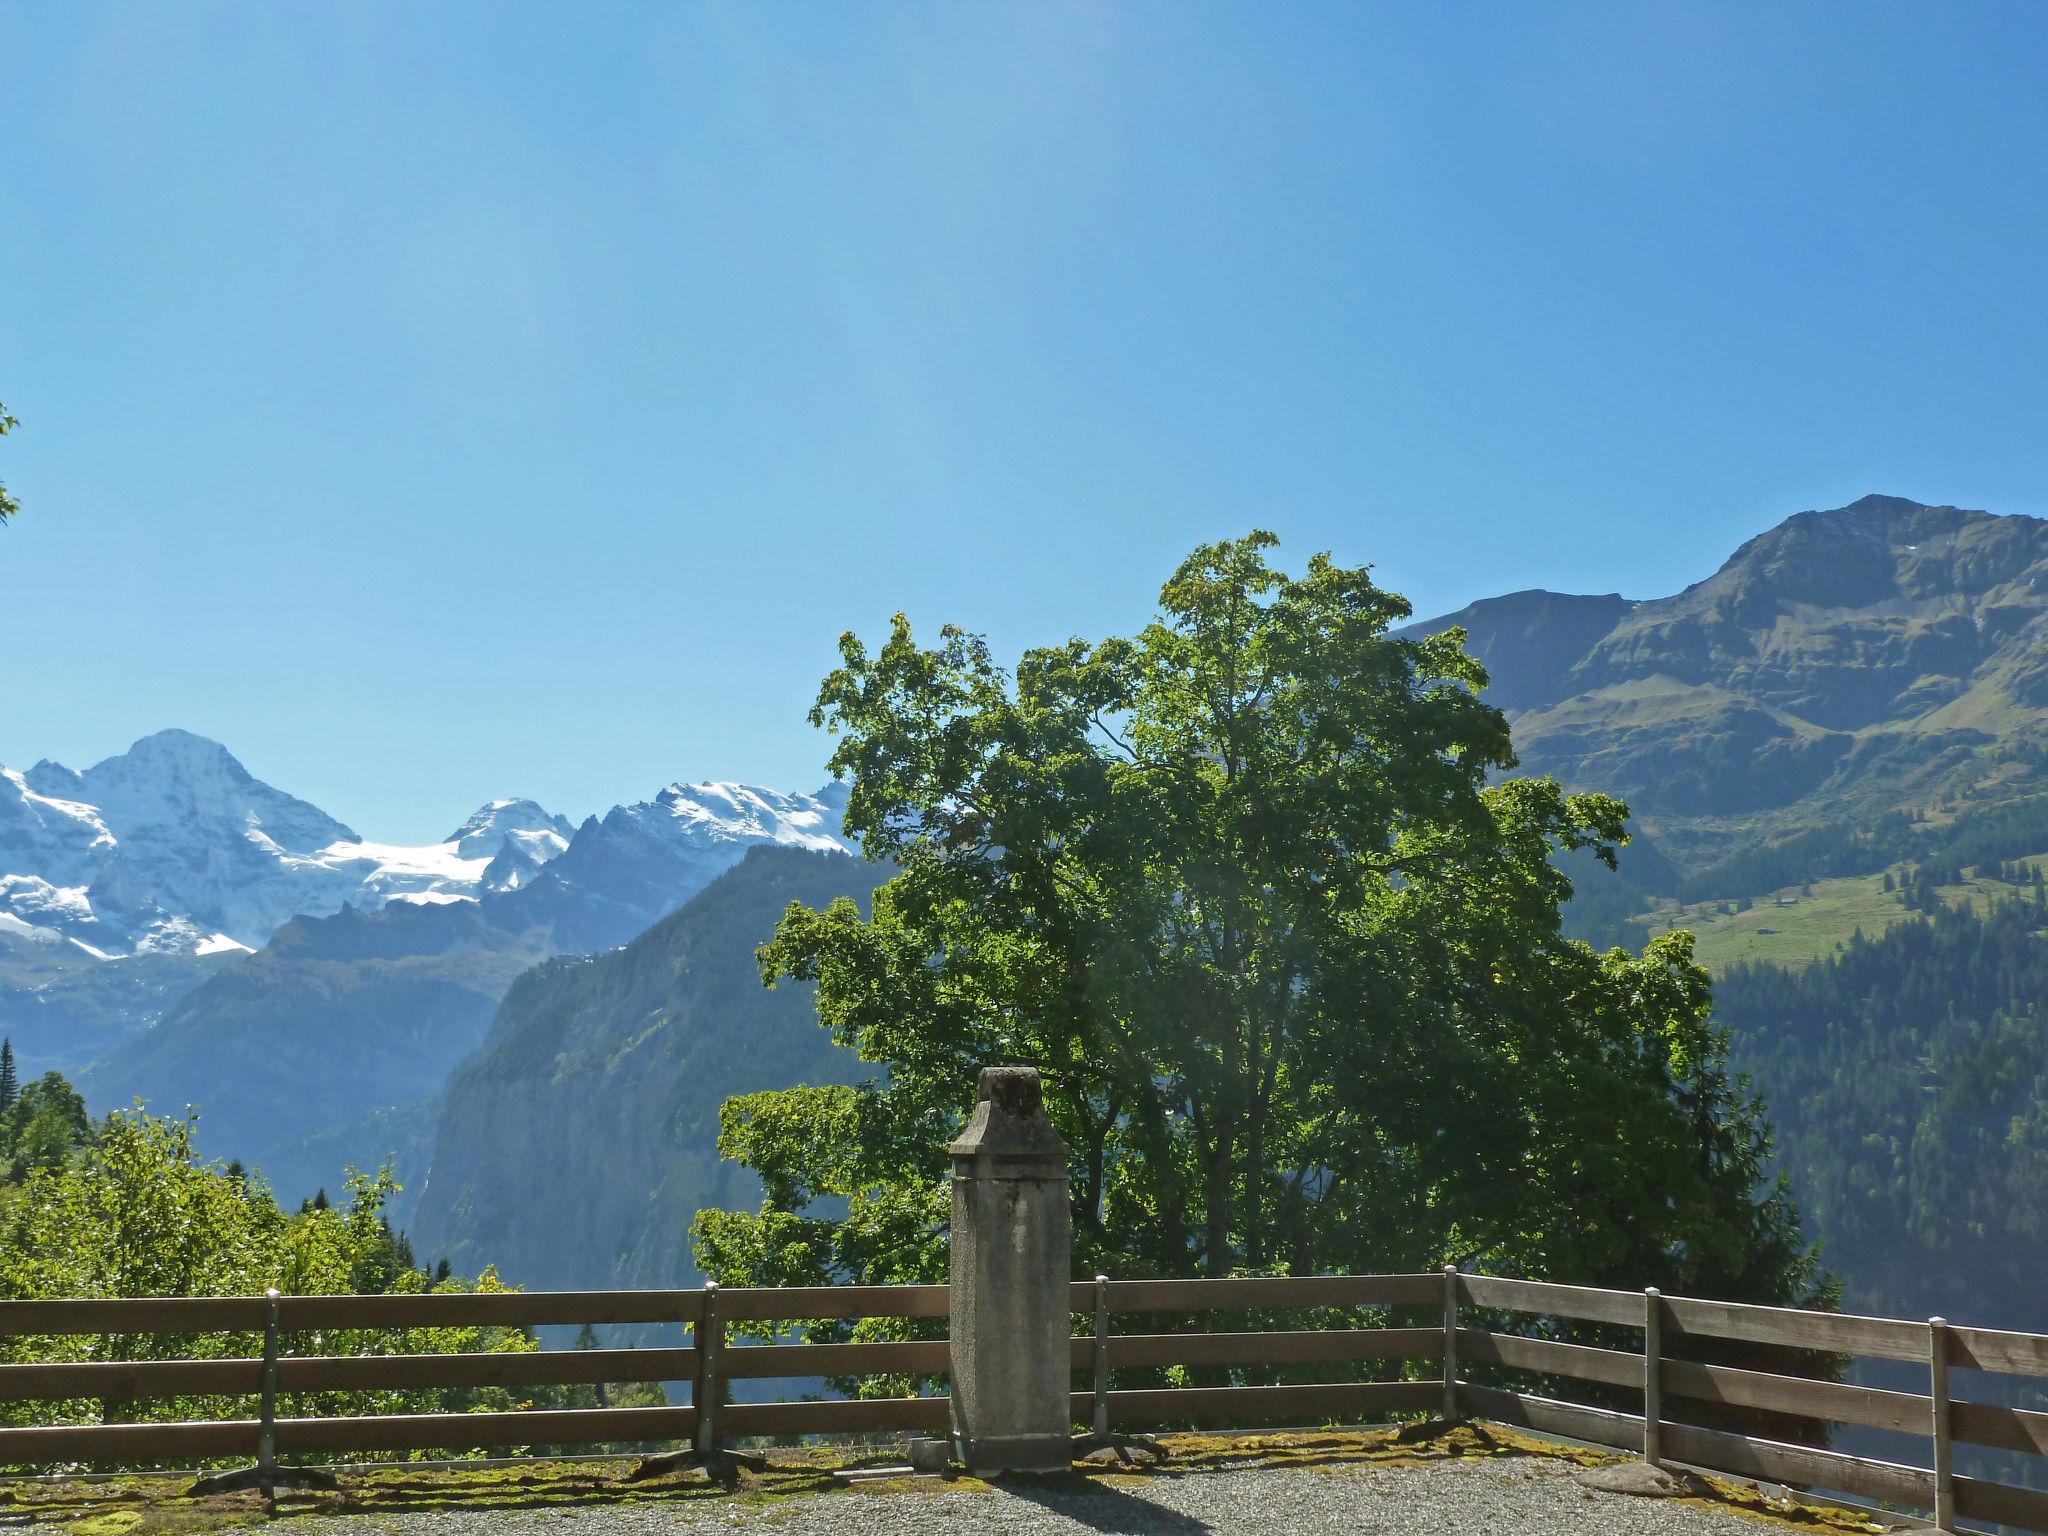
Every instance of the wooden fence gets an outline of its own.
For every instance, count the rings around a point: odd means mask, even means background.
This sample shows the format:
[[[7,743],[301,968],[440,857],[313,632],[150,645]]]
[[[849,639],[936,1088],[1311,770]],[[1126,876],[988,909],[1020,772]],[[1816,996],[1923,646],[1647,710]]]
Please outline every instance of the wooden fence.
[[[1955,1444],[2048,1456],[2048,1414],[1952,1397],[1952,1367],[2048,1381],[2048,1335],[1803,1311],[1441,1272],[1408,1275],[1076,1282],[1072,1366],[1095,1384],[1072,1397],[1074,1422],[1104,1430],[1363,1423],[1425,1413],[1484,1419],[1641,1453],[1649,1459],[1928,1510],[1946,1530],[1960,1517],[2048,1532],[2048,1493],[1953,1472]],[[261,1358],[0,1364],[0,1403],[225,1396],[256,1400],[254,1418],[0,1428],[0,1465],[52,1467],[149,1464],[675,1441],[713,1448],[728,1440],[947,1431],[949,1403],[943,1395],[728,1402],[733,1381],[945,1376],[946,1341],[733,1344],[733,1325],[947,1316],[948,1287],[926,1286],[69,1301],[0,1301],[0,1336],[253,1335],[265,1341]],[[677,1407],[313,1417],[278,1416],[278,1398],[327,1391],[470,1388],[652,1381],[690,1383],[691,1403]],[[286,1355],[280,1341],[338,1330],[584,1324],[681,1326],[688,1346],[481,1354]],[[1925,1437],[1930,1451],[1924,1468],[1728,1429],[1730,1413],[1769,1414],[1820,1425],[1858,1425]],[[1710,1361],[1736,1344],[1783,1352],[1770,1361],[1843,1356],[1913,1362],[1927,1370],[1928,1391],[1906,1392]],[[1213,1332],[1195,1321],[1211,1313],[1319,1312],[1348,1326]],[[1589,1384],[1608,1406],[1476,1381],[1473,1376]],[[1178,1365],[1215,1384],[1113,1388],[1112,1375]],[[1342,1367],[1354,1380],[1227,1385],[1231,1370],[1291,1374]],[[1557,1337],[1589,1326],[1605,1338],[1642,1338],[1640,1349],[1602,1347]],[[1355,1380],[1360,1362],[1380,1362],[1400,1379]],[[1171,1324],[1152,1333],[1116,1325],[1148,1313]],[[1404,1312],[1425,1325],[1390,1326]]]

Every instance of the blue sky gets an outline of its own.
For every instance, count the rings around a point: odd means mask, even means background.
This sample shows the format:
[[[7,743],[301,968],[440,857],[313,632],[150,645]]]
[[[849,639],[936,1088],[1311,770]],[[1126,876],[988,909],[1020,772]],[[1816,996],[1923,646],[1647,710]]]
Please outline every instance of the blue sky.
[[[2048,513],[2048,8],[2018,5],[574,5],[41,5],[0,2],[0,394],[24,425],[0,447],[0,475],[28,509],[0,538],[0,763],[89,762],[167,724],[216,736],[260,774],[381,838],[438,837],[485,797],[529,793],[576,817],[684,776],[814,786],[828,748],[802,718],[841,629],[878,633],[894,610],[986,630],[1000,649],[1131,628],[1192,543],[1268,525],[1294,562],[1327,547],[1433,612],[1522,586],[1662,595],[1706,574],[1742,539],[1796,511],[1883,491],[2007,512]]]

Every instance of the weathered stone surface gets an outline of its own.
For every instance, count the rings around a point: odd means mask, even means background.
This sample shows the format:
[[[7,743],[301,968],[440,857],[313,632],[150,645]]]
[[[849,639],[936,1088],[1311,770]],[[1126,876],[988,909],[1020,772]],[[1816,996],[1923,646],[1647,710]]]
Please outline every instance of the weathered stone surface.
[[[977,1474],[1064,1471],[1071,1465],[1069,1392],[1071,1227],[1065,1145],[1046,1121],[1036,1069],[1009,1067],[982,1070],[976,1112],[952,1147],[951,1358],[954,1414],[967,1467]]]
[[[1659,1468],[1640,1461],[1632,1461],[1581,1469],[1573,1474],[1575,1480],[1587,1487],[1601,1491],[1656,1498],[1697,1497],[1710,1491],[1704,1481],[1691,1473]]]

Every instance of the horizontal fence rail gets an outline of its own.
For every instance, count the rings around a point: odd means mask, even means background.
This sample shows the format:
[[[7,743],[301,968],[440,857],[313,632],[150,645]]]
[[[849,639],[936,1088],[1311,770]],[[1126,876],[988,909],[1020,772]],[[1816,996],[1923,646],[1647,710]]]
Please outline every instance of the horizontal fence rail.
[[[1953,1445],[2048,1457],[2048,1413],[1952,1397],[1950,1368],[2048,1381],[2048,1336],[1438,1271],[1418,1274],[1075,1282],[1070,1366],[1095,1384],[1071,1397],[1074,1422],[1108,1430],[1375,1422],[1402,1415],[1472,1416],[1712,1471],[1928,1510],[1945,1530],[1966,1519],[2048,1532],[2048,1493],[1954,1472]],[[831,1343],[811,1337],[820,1326],[887,1318],[920,1333],[950,1312],[946,1285],[124,1300],[0,1300],[0,1339],[94,1337],[102,1357],[0,1365],[0,1407],[58,1404],[101,1421],[0,1427],[0,1465],[25,1468],[186,1464],[283,1455],[302,1457],[681,1442],[715,1454],[722,1441],[948,1432],[949,1343],[941,1337]],[[667,1407],[307,1415],[316,1395],[631,1383],[687,1383],[689,1403]],[[409,1330],[580,1325],[675,1328],[689,1343],[570,1351],[402,1352]],[[911,1383],[910,1395],[728,1402],[733,1381],[877,1382]],[[1846,1454],[1823,1444],[1833,1424],[1926,1438],[1932,1463],[1924,1467]],[[1906,1362],[1926,1369],[1926,1393],[1834,1380],[1842,1356]],[[141,1423],[143,1405],[199,1397],[234,1417]],[[167,1339],[214,1339],[222,1358],[120,1358]],[[1586,1402],[1559,1395],[1571,1383],[1591,1388]],[[1265,1326],[1274,1314],[1296,1314],[1297,1327]],[[734,1324],[771,1342],[736,1342]]]

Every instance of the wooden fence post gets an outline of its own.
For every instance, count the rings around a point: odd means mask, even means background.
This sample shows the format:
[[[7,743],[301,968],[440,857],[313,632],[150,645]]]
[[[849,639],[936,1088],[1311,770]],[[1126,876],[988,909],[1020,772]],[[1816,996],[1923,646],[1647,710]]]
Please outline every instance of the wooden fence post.
[[[256,1479],[260,1491],[266,1499],[274,1498],[276,1483],[276,1435],[275,1428],[280,1338],[280,1291],[270,1287],[266,1293],[266,1312],[260,1395],[260,1422],[256,1469]]]
[[[1944,1318],[1937,1316],[1929,1320],[1929,1346],[1932,1450],[1935,1485],[1935,1523],[1940,1532],[1954,1531],[1956,1516],[1953,1482],[1948,1369],[1948,1327]]]
[[[1642,1452],[1645,1462],[1654,1467],[1661,1465],[1661,1340],[1662,1305],[1660,1289],[1652,1287],[1645,1289],[1645,1314],[1643,1443]]]
[[[1460,1418],[1457,1377],[1458,1270],[1455,1264],[1447,1264],[1443,1271],[1445,1285],[1444,1297],[1443,1382],[1444,1389],[1443,1418],[1448,1422],[1455,1422]]]
[[[1097,1274],[1095,1278],[1095,1327],[1093,1351],[1093,1405],[1092,1428],[1094,1436],[1105,1441],[1109,1433],[1109,1331],[1108,1278],[1106,1274]]]
[[[725,1326],[719,1307],[719,1288],[717,1282],[706,1280],[703,1304],[697,1327],[697,1367],[693,1388],[693,1402],[697,1410],[695,1449],[697,1457],[706,1464],[714,1463],[719,1455],[718,1412],[724,1389],[720,1357],[725,1341]]]

